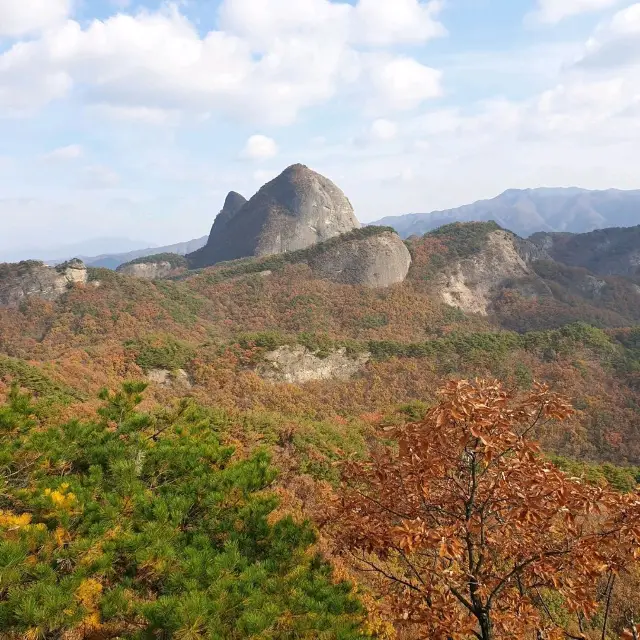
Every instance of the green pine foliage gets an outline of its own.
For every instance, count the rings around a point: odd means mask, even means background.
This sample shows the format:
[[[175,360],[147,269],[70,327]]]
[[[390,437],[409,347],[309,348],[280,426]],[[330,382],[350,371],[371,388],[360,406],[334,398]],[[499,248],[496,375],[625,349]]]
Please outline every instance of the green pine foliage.
[[[233,449],[220,443],[209,413],[185,400],[174,410],[155,415],[136,411],[146,384],[126,383],[118,393],[101,392],[103,405],[95,422],[72,421],[61,426],[48,425],[34,416],[30,398],[13,388],[0,415],[0,638],[57,638],[68,632],[86,636],[124,638],[288,639],[319,638],[342,640],[364,638],[362,609],[349,584],[333,580],[329,565],[313,551],[314,533],[308,525],[271,517],[278,501],[269,490],[275,476],[267,453],[259,450],[247,459],[238,459]]]
[[[486,243],[487,236],[491,233],[502,229],[495,221],[489,221],[487,222],[469,222],[465,223],[459,222],[448,224],[440,227],[426,234],[426,237],[431,237],[440,239],[446,244],[450,255],[459,259],[469,257],[478,253],[483,249]]]

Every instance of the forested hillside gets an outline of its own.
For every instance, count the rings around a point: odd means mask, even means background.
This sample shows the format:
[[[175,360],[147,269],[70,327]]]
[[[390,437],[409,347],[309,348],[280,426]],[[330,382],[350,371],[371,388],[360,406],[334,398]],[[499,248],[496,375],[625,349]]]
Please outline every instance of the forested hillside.
[[[540,465],[553,465],[555,512],[566,489],[572,497],[568,507],[586,529],[600,523],[580,515],[588,505],[622,518],[616,509],[628,509],[629,522],[618,530],[618,541],[596,565],[584,560],[594,591],[577,593],[583,577],[566,576],[568,588],[554,588],[548,572],[564,576],[561,566],[538,566],[540,585],[528,574],[521,602],[514,588],[502,603],[492,638],[514,637],[511,615],[518,611],[548,638],[563,628],[574,637],[618,637],[640,621],[633,565],[626,547],[637,533],[632,502],[640,477],[640,302],[635,281],[621,276],[600,276],[560,263],[492,223],[451,225],[406,242],[413,263],[405,280],[384,288],[331,281],[312,268],[318,255],[333,255],[339,239],[294,253],[235,261],[152,281],[90,267],[87,282],[73,285],[54,301],[33,295],[0,312],[0,435],[2,440],[1,519],[0,630],[11,638],[287,638],[440,637],[443,627],[403,590],[390,589],[352,562],[351,552],[375,552],[389,562],[386,533],[369,531],[370,540],[356,540],[329,505],[349,492],[340,488],[345,459],[363,463],[384,444],[403,457],[403,429],[442,427],[433,413],[440,406],[458,426],[486,418],[466,406],[467,398],[437,393],[449,380],[500,379],[505,402],[542,402],[540,383],[565,408],[533,423],[525,437],[541,443]],[[475,624],[485,624],[478,604],[463,612],[432,583],[435,599],[452,618],[451,637],[472,638]],[[409,617],[433,635],[417,635],[398,620],[402,598],[411,603]],[[503,446],[524,418],[516,409],[504,416]],[[363,228],[348,237],[366,239],[389,231]],[[435,542],[422,539],[393,550],[406,553]],[[460,552],[453,542],[439,557],[452,559]],[[581,484],[565,486],[559,468]],[[510,268],[497,276],[493,264],[508,262]],[[539,524],[559,533],[558,523],[543,519]],[[403,527],[402,521],[386,520],[380,526]],[[607,581],[619,573],[616,589]],[[525,450],[538,459],[533,443]],[[531,525],[538,516],[521,515]],[[434,467],[410,472],[432,474]]]

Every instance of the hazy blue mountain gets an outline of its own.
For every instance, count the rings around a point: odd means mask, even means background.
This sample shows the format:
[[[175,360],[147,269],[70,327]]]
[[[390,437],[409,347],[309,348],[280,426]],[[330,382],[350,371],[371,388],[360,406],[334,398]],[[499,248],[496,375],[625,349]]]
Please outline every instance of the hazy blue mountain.
[[[44,247],[30,247],[19,249],[0,251],[0,262],[15,262],[29,259],[40,260],[51,263],[63,261],[75,257],[125,253],[146,248],[153,244],[142,240],[135,240],[119,237],[103,237],[86,240],[82,242],[43,248]]]
[[[576,188],[539,188],[522,190],[510,189],[493,199],[480,201],[451,210],[386,217],[370,224],[393,226],[404,239],[415,234],[420,235],[445,224],[457,221],[495,221],[503,227],[525,237],[537,232],[560,232],[583,233],[600,228],[633,226],[640,222],[640,190],[624,191],[613,189],[602,191],[592,191]]]
[[[162,253],[172,253],[180,255],[184,255],[194,252],[207,244],[208,236],[203,237],[193,240],[166,246],[141,249],[125,253],[113,254],[107,254],[91,257],[78,256],[84,261],[87,266],[108,268],[114,270],[121,265],[136,259]]]

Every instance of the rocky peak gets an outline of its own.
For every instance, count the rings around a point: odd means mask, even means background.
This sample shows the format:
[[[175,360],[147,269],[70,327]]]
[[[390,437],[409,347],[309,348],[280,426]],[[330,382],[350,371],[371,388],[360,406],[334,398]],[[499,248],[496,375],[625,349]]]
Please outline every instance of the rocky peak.
[[[349,201],[341,190],[330,180],[301,164],[294,164],[260,189],[254,196],[232,215],[225,215],[219,225],[217,220],[207,246],[188,257],[191,266],[196,268],[213,265],[218,262],[253,256],[263,256],[299,250],[360,227]]]
[[[237,192],[231,191],[226,198],[222,209],[214,221],[214,222],[211,232],[212,236],[221,230],[231,218],[233,218],[236,214],[247,202],[246,198]]]
[[[87,268],[81,260],[75,259],[52,268],[39,261],[26,261],[15,264],[0,264],[0,307],[17,307],[27,298],[33,296],[50,301],[54,301],[61,297],[66,291],[77,284],[86,284],[88,280]]]

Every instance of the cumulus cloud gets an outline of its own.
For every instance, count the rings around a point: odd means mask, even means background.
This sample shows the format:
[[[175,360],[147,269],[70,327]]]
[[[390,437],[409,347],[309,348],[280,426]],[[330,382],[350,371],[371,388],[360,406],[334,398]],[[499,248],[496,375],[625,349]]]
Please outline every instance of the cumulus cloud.
[[[528,15],[527,18],[530,22],[536,22],[546,24],[556,24],[567,18],[575,16],[580,14],[599,11],[612,7],[620,1],[618,0],[538,0],[538,6],[535,12]]]
[[[440,5],[436,2],[422,3],[417,0],[397,0],[398,9],[389,17],[387,0],[360,0],[356,6],[325,0],[274,0],[267,6],[260,0],[225,0],[220,7],[220,29],[202,35],[174,4],[157,11],[142,10],[134,15],[120,13],[103,20],[94,20],[85,27],[73,20],[45,31],[38,39],[18,43],[0,56],[0,109],[10,113],[29,112],[70,94],[75,86],[81,87],[83,101],[109,108],[121,115],[163,124],[167,112],[209,113],[216,112],[258,123],[286,125],[295,120],[300,110],[328,101],[344,87],[364,83],[384,97],[383,104],[393,108],[410,108],[435,95],[436,73],[408,57],[394,59],[389,53],[379,58],[358,50],[358,42],[381,45],[424,41],[445,31],[434,18]]]
[[[379,54],[372,54],[368,59],[367,63],[370,85],[369,97],[372,108],[385,111],[404,111],[414,109],[427,100],[438,97],[442,95],[441,79],[442,75],[440,71],[422,64],[412,58],[400,56],[387,56]]]
[[[77,159],[83,156],[83,149],[81,145],[77,144],[72,144],[55,149],[47,153],[43,154],[42,159],[46,161],[67,161]]]
[[[70,14],[71,6],[71,0],[0,0],[0,36],[14,38],[38,32],[44,29],[59,25]]]
[[[242,157],[252,160],[265,160],[275,157],[278,153],[278,147],[276,143],[273,139],[263,135],[252,135],[247,141],[242,153]]]
[[[390,45],[400,43],[420,43],[433,38],[446,35],[446,28],[435,18],[442,8],[442,1],[422,2],[418,0],[394,0],[390,2],[386,0],[360,0],[357,5],[353,8],[350,25],[351,29],[350,35],[353,41],[373,45]]]
[[[396,122],[381,118],[373,121],[371,128],[371,134],[374,139],[377,140],[387,141],[395,138],[398,132],[398,126]]]
[[[587,44],[585,52],[576,66],[588,69],[609,71],[616,67],[640,64],[640,3],[636,3],[616,13],[611,20],[601,26]]]

